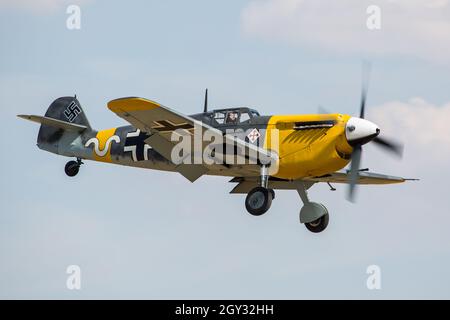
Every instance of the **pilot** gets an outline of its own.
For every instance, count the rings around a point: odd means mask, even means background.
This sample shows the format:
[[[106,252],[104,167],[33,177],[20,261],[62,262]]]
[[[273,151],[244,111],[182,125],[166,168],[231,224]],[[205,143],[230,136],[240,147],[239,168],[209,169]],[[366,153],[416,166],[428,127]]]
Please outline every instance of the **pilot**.
[[[236,124],[238,119],[238,115],[237,112],[229,112],[227,115],[226,123],[229,124]]]

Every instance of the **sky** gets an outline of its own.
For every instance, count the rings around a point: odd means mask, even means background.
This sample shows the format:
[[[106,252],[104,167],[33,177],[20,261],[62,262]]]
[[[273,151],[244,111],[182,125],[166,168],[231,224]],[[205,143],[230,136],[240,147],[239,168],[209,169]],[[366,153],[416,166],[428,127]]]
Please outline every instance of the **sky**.
[[[354,0],[328,1],[322,0],[188,1],[0,0],[0,94],[1,136],[0,181],[0,298],[7,299],[329,299],[450,299],[450,201],[448,193],[450,150],[450,0]],[[361,84],[361,61],[370,61],[372,66],[366,117],[380,126],[382,134],[404,142],[405,152],[401,161],[370,144],[364,148],[362,166],[381,173],[422,180],[398,185],[360,187],[355,205],[345,200],[346,188],[338,184],[334,193],[325,185],[314,185],[309,191],[311,200],[325,204],[330,212],[330,224],[322,234],[311,234],[299,222],[300,198],[295,191],[278,191],[269,213],[257,218],[245,213],[244,195],[229,195],[232,186],[225,177],[203,177],[192,184],[177,173],[166,173],[86,161],[76,178],[66,177],[63,168],[69,159],[41,151],[36,147],[37,125],[17,119],[16,114],[44,114],[49,104],[57,97],[76,94],[94,129],[105,129],[127,124],[106,108],[107,101],[124,96],[142,96],[189,115],[202,111],[204,89],[208,86],[210,107],[250,106],[267,115],[316,113],[319,105],[330,111],[358,115]],[[68,290],[66,268],[72,264],[81,268],[81,290]],[[68,5],[78,5],[81,11],[81,29],[69,30],[66,25]],[[381,11],[381,29],[369,30],[366,25],[368,6],[376,4]],[[381,289],[369,291],[367,268],[372,265],[380,266]]]

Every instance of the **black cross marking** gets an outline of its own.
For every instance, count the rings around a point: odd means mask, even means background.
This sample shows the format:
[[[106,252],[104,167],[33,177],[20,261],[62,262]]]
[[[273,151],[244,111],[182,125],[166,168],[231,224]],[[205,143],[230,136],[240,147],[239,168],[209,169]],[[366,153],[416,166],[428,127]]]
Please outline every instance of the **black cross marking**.
[[[151,136],[142,132],[141,133],[140,131],[139,136],[131,137],[127,137],[125,143],[125,147],[130,146],[136,146],[136,157],[137,161],[141,161],[145,160],[144,156],[144,152],[145,140]]]
[[[157,126],[152,127],[152,129],[154,129],[160,132],[169,132],[174,131],[178,129],[182,129],[191,130],[195,128],[192,125],[188,123],[184,123],[176,124],[168,120],[161,120],[159,121],[154,121],[154,122]]]
[[[72,123],[76,118],[82,111],[80,107],[77,105],[75,101],[72,101],[64,111],[64,114],[67,119]]]

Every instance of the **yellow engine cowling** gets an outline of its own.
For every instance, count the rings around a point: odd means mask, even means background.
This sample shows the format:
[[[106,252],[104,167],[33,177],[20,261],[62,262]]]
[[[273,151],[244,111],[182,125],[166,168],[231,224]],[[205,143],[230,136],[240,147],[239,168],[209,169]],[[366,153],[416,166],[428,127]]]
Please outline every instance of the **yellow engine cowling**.
[[[345,124],[351,116],[339,114],[304,115],[272,116],[268,124],[265,147],[277,150],[279,157],[279,164],[277,173],[273,176],[280,178],[287,179],[297,179],[309,176],[319,176],[342,169],[349,163],[352,150],[345,137]],[[277,136],[271,130],[277,130],[279,145],[274,148],[273,137]]]

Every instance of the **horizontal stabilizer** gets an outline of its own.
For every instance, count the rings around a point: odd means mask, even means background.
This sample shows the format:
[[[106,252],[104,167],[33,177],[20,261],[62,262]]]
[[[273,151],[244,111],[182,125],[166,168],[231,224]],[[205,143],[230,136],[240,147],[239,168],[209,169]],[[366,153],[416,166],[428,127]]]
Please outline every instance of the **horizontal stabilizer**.
[[[18,117],[23,119],[50,126],[60,128],[65,130],[78,132],[82,132],[87,129],[88,129],[88,127],[83,125],[71,123],[64,121],[56,119],[43,116],[31,115],[18,115]]]

